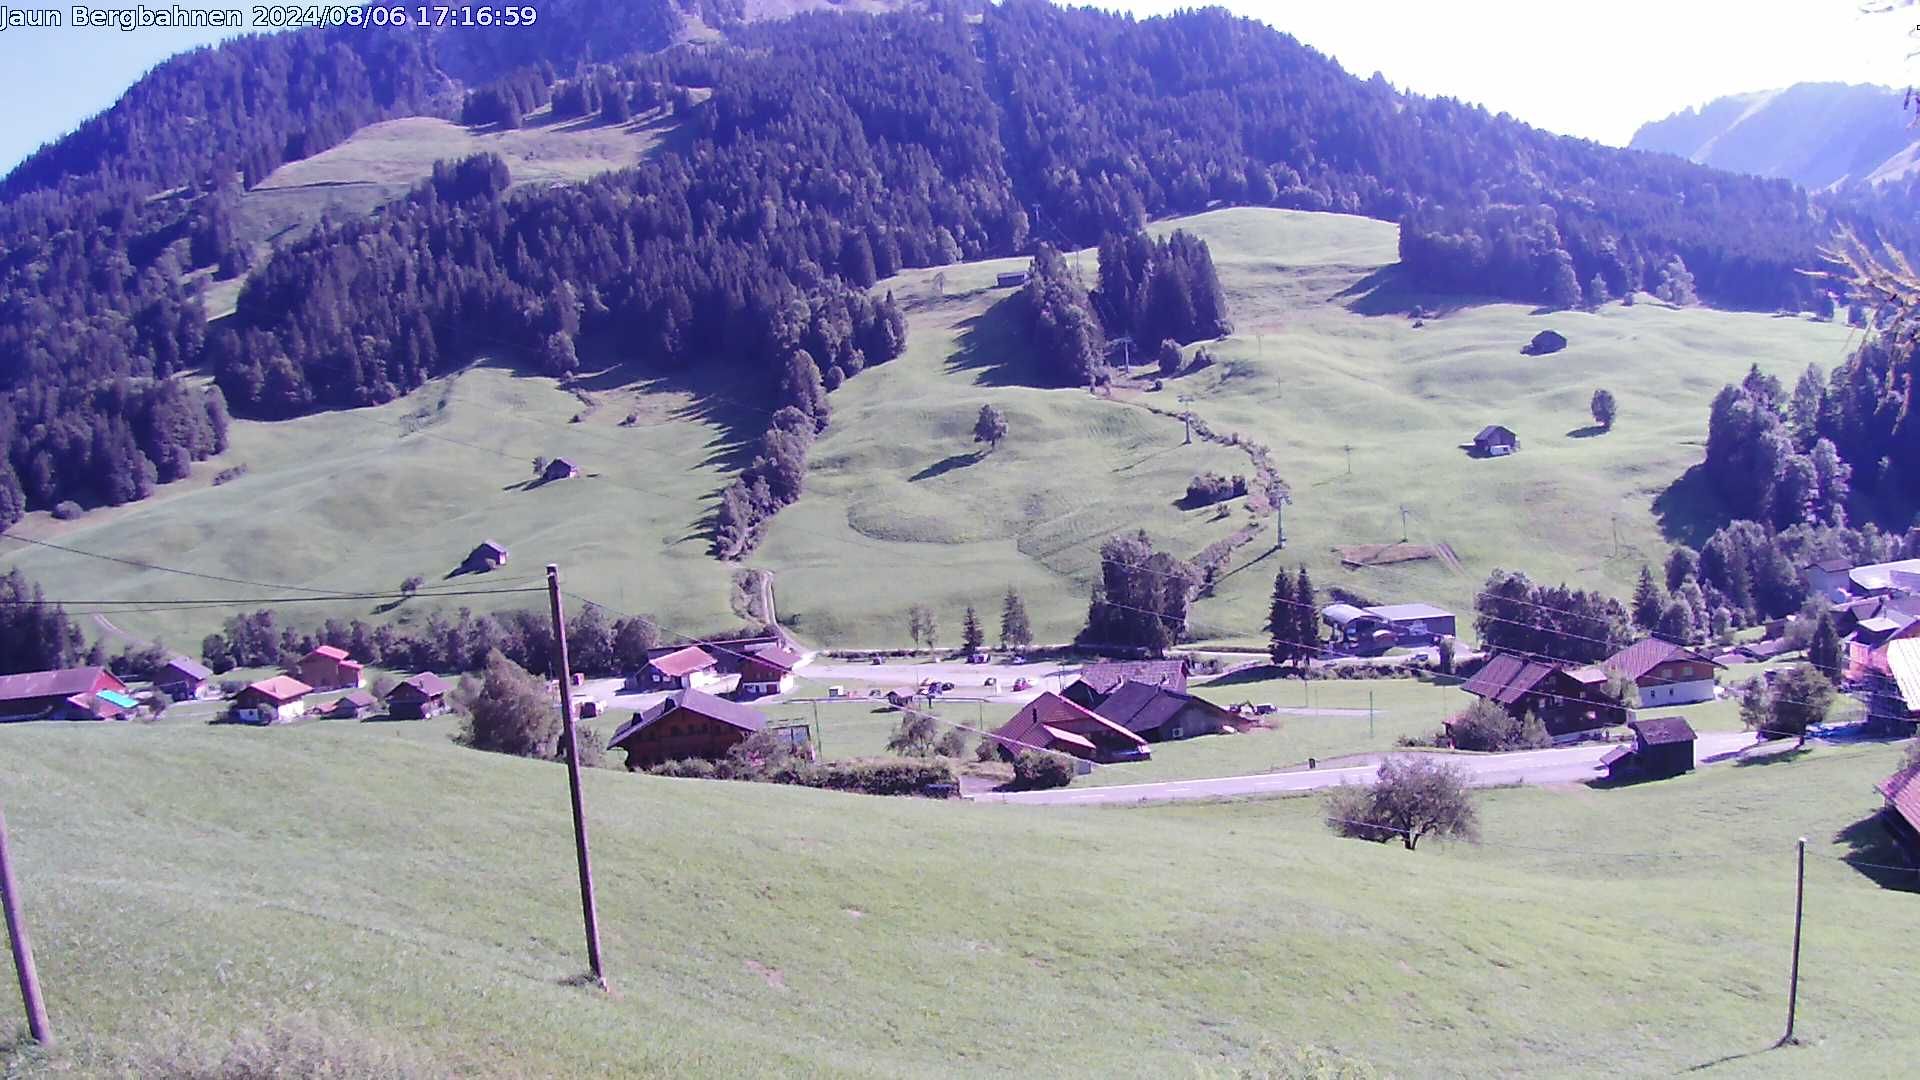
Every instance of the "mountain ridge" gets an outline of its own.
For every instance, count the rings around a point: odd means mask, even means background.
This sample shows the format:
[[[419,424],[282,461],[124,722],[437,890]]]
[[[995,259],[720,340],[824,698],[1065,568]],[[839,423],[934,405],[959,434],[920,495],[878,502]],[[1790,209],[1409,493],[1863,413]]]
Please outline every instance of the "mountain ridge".
[[[1854,183],[1874,184],[1912,174],[1920,165],[1920,132],[1911,127],[1901,91],[1870,84],[1801,83],[1786,87],[1727,95],[1642,125],[1629,142],[1629,148],[1673,154],[1707,166],[1759,176],[1790,180],[1812,191],[1832,189]]]

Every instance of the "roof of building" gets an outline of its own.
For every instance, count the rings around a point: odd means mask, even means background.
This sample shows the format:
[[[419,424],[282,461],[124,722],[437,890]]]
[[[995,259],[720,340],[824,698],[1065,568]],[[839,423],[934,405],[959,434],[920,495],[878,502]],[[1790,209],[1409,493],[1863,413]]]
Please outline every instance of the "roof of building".
[[[1177,715],[1192,700],[1189,696],[1172,692],[1160,687],[1128,679],[1116,688],[1093,712],[1136,733],[1157,729]]]
[[[682,690],[671,694],[653,707],[642,712],[618,729],[608,745],[619,746],[634,734],[676,711],[686,711],[727,725],[748,733],[756,733],[766,729],[767,717],[754,708],[695,690]]]
[[[1833,558],[1815,561],[1802,569],[1813,570],[1829,574],[1845,572],[1853,568],[1850,560],[1838,558]]]
[[[328,645],[320,645],[302,658],[302,662],[318,657],[332,660],[337,662],[348,660],[349,654],[340,648]]]
[[[1586,686],[1597,686],[1604,685],[1608,678],[1607,671],[1596,665],[1586,665],[1578,667],[1564,669],[1564,673],[1574,681]]]
[[[65,697],[90,691],[103,674],[108,674],[104,668],[95,666],[23,673],[0,676],[0,701],[50,697]]]
[[[138,707],[138,702],[132,697],[122,692],[111,690],[100,690],[94,696],[111,704],[123,709],[132,709]]]
[[[1622,745],[1609,750],[1600,760],[1601,766],[1610,766],[1625,759],[1632,757],[1634,752],[1631,747]]]
[[[1689,659],[1719,666],[1716,660],[1694,649],[1657,638],[1647,638],[1624,649],[1607,658],[1601,665],[1606,670],[1637,680],[1663,663],[1677,659]]]
[[[1488,441],[1502,434],[1513,438],[1517,434],[1503,425],[1494,424],[1484,427],[1474,437],[1474,442],[1481,442]]]
[[[1053,740],[1078,746],[1090,751],[1095,750],[1095,744],[1090,740],[1076,733],[1056,726],[1042,724],[1039,729],[1045,733]]]
[[[1369,618],[1383,618],[1373,612],[1348,603],[1341,602],[1327,605],[1321,611],[1321,618],[1330,623],[1343,626],[1357,620]]]
[[[1877,615],[1860,621],[1857,625],[1857,629],[1871,634],[1885,634],[1895,632],[1913,620],[1909,618],[1904,621],[1885,615]]]
[[[1179,692],[1185,692],[1187,685],[1187,670],[1185,660],[1158,660],[1101,662],[1086,666],[1079,674],[1079,680],[1101,694],[1110,693],[1125,681],[1132,680],[1160,686]]]
[[[1628,725],[1647,745],[1668,745],[1695,741],[1696,735],[1688,722],[1682,717],[1672,716],[1630,721]]]
[[[1920,574],[1920,559],[1902,560],[1854,567],[1848,572],[1849,580],[1855,587],[1867,590],[1885,589],[1895,587],[1897,575],[1903,576]]]
[[[337,699],[330,708],[337,711],[345,707],[351,707],[355,709],[373,708],[378,702],[371,693],[362,689],[357,689],[346,694]]]
[[[407,679],[395,686],[393,693],[397,693],[404,689],[423,697],[443,696],[452,690],[452,683],[432,672],[421,672]]]
[[[657,672],[670,677],[679,677],[714,666],[718,663],[713,656],[697,646],[688,646],[653,659],[650,664]]]
[[[1887,798],[1889,807],[1897,813],[1914,829],[1920,830],[1920,763],[1915,763],[1892,776],[1875,787]]]
[[[507,549],[504,545],[492,540],[485,540],[476,546],[475,552],[488,551],[495,552],[503,554],[507,553]]]
[[[1909,712],[1920,712],[1920,639],[1902,639],[1889,644],[1887,650],[1888,667]]]
[[[280,675],[249,684],[243,692],[249,691],[282,704],[296,700],[311,692],[313,688],[307,684],[290,676]]]
[[[1418,602],[1389,605],[1379,605],[1364,610],[1387,621],[1412,621],[1416,620],[1450,618],[1454,617],[1453,613],[1434,605]]]
[[[1144,746],[1145,740],[1131,730],[1052,692],[1044,692],[1025,706],[993,733],[993,739],[1013,750],[1047,748],[1042,736],[1054,736],[1056,731],[1068,723],[1078,722],[1095,724],[1115,736]],[[1092,743],[1083,735],[1077,740],[1066,740],[1090,747]]]
[[[1552,665],[1507,653],[1495,653],[1462,687],[1466,692],[1505,705],[1515,704],[1556,669]]]
[[[211,678],[213,673],[209,668],[189,658],[182,656],[175,656],[163,667],[171,669],[196,680],[205,680]]]
[[[1775,638],[1746,644],[1739,647],[1736,651],[1744,654],[1755,659],[1765,659],[1780,655],[1791,650],[1791,645],[1783,639]]]
[[[547,467],[546,472],[550,473],[556,470],[562,470],[570,472],[577,471],[577,466],[570,459],[563,457],[559,457],[550,461]]]
[[[800,653],[777,644],[768,644],[749,649],[747,655],[751,660],[785,672],[793,672],[803,658]]]

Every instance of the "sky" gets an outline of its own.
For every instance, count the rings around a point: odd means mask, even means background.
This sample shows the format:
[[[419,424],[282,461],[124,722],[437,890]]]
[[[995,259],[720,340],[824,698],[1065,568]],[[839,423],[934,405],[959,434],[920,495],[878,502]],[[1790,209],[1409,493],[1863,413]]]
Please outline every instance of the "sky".
[[[1556,132],[1623,146],[1639,125],[1726,94],[1780,87],[1803,81],[1869,82],[1901,87],[1920,80],[1920,63],[1906,58],[1920,43],[1910,32],[1920,20],[1920,7],[1910,6],[1881,15],[1861,15],[1860,0],[1613,0],[1604,4],[1540,0],[1228,0],[1225,6],[1292,34],[1364,78],[1379,70],[1399,89],[1466,99]],[[0,29],[0,169],[5,169],[111,103],[146,70],[177,51],[220,39],[216,31],[80,29]],[[1199,5],[1193,0],[1094,0],[1099,5],[1149,15]],[[193,9],[246,7],[212,0],[170,0]],[[0,7],[26,8],[49,0],[0,0]]]

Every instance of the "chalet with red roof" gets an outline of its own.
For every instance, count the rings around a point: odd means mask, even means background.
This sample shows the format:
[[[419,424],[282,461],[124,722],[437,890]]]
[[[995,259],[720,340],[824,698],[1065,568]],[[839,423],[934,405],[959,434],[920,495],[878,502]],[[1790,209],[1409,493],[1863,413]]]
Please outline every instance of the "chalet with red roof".
[[[413,676],[395,686],[387,697],[389,716],[396,720],[423,720],[446,711],[446,699],[453,687],[446,680],[431,672],[424,672]]]
[[[1638,689],[1639,702],[1642,707],[1669,706],[1711,701],[1716,697],[1718,672],[1723,666],[1703,652],[1656,638],[1648,638],[1616,653],[1599,665],[1606,671],[1632,680]]]
[[[1569,668],[1508,653],[1495,653],[1461,686],[1465,692],[1495,703],[1517,718],[1530,711],[1539,717],[1551,736],[1567,735],[1618,725],[1627,719],[1625,708],[1606,697],[1606,674],[1594,666]]]
[[[362,685],[365,670],[362,664],[351,659],[346,651],[334,646],[321,645],[296,662],[294,675],[311,690],[355,689]]]
[[[301,680],[283,675],[255,682],[242,689],[234,698],[233,717],[241,723],[270,724],[292,721],[304,715],[308,707],[307,698],[314,688]]]
[[[1064,753],[1088,762],[1100,763],[1141,760],[1152,756],[1146,738],[1060,695],[1047,691],[1029,703],[992,734],[1001,754],[1010,760],[1028,749]]]
[[[791,692],[795,682],[795,671],[802,659],[799,653],[778,644],[766,644],[751,649],[740,666],[737,697],[748,699]]]
[[[768,727],[765,715],[748,706],[694,690],[680,690],[636,716],[616,731],[608,746],[626,751],[629,770],[650,768],[668,761],[693,758],[715,760],[725,757],[734,746]]]
[[[690,645],[652,658],[646,667],[629,682],[637,689],[650,691],[667,690],[693,690],[711,693],[725,693],[732,679],[721,672],[719,660],[698,645]]]
[[[0,676],[0,722],[32,720],[103,720],[124,718],[137,708],[123,682],[103,667],[81,667]]]

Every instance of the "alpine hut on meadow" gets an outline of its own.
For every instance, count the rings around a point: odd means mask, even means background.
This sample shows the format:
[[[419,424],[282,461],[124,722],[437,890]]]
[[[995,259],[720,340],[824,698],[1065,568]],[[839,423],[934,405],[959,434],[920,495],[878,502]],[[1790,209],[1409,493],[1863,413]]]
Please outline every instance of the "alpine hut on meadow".
[[[1503,425],[1488,425],[1479,431],[1472,440],[1472,446],[1475,456],[1492,457],[1506,456],[1515,453],[1519,450],[1519,441],[1516,433]]]

